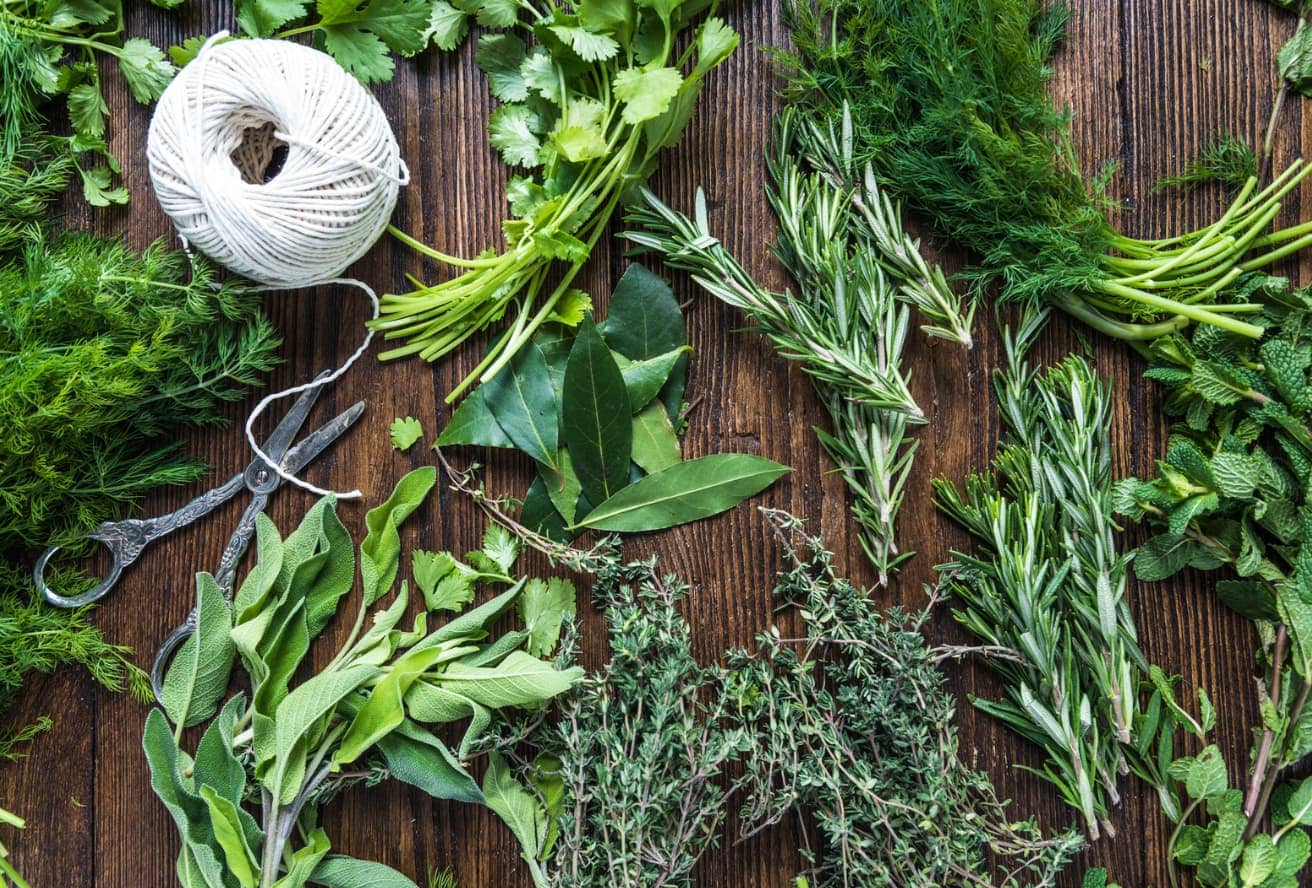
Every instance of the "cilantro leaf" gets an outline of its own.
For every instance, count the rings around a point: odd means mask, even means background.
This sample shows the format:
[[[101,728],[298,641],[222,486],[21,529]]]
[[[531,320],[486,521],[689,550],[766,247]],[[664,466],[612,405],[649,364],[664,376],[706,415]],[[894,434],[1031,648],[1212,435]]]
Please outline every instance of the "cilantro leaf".
[[[102,136],[105,132],[105,124],[108,107],[96,83],[84,82],[73,87],[69,90],[67,98],[70,121],[77,132],[84,133],[95,136]]]
[[[111,187],[112,170],[106,166],[85,169],[79,166],[78,168],[83,184],[83,195],[88,204],[97,207],[105,207],[112,204],[123,205],[127,203],[129,195],[126,187],[120,186],[115,188]]]
[[[281,27],[306,15],[306,10],[309,0],[238,0],[236,7],[236,22],[241,31],[251,37],[270,37]]]
[[[530,655],[537,657],[549,656],[554,652],[565,617],[576,614],[576,590],[571,582],[558,576],[545,581],[536,578],[528,580],[517,602],[517,609],[529,633],[526,649]]]
[[[528,89],[533,91],[549,102],[556,105],[562,104],[564,96],[561,73],[549,51],[539,45],[524,58],[520,71],[520,75]]]
[[[325,29],[323,36],[324,49],[345,69],[364,84],[383,82],[390,80],[394,72],[394,63],[389,54],[385,43],[376,34],[351,26],[343,26],[329,30]]]
[[[317,8],[321,18],[319,27],[323,30],[326,42],[329,34],[336,34],[339,41],[359,40],[362,34],[368,33],[380,40],[393,52],[406,56],[411,56],[421,51],[427,43],[426,35],[431,22],[432,10],[429,0],[370,0],[362,4],[355,0],[318,0]]]
[[[571,100],[551,136],[551,143],[567,161],[578,163],[604,156],[608,149],[605,130],[606,107],[594,98],[579,97]]]
[[[548,30],[576,53],[585,62],[604,61],[614,57],[618,53],[619,45],[616,40],[608,35],[596,33],[581,27],[566,25],[551,25]]]
[[[475,58],[477,65],[488,75],[490,90],[495,97],[503,102],[518,102],[528,98],[528,87],[521,73],[526,55],[526,47],[522,40],[512,35],[504,34],[485,34],[479,38]]]
[[[390,427],[390,436],[393,447],[398,450],[405,451],[412,447],[415,443],[423,437],[423,430],[420,422],[415,418],[408,416],[406,418],[395,418]]]
[[[177,70],[160,49],[144,38],[130,38],[124,42],[118,53],[120,68],[135,99],[144,104],[157,100],[175,75]]]
[[[477,23],[485,27],[506,28],[513,26],[517,22],[520,9],[517,0],[483,0],[478,4]]]
[[[437,610],[459,611],[472,600],[475,594],[475,584],[479,575],[475,570],[461,563],[448,552],[432,552],[415,549],[412,553],[412,568],[416,584],[423,595],[426,609],[430,611]]]
[[[542,143],[534,130],[538,124],[537,116],[525,105],[502,105],[493,111],[489,119],[489,141],[494,148],[498,149],[507,164],[532,168],[541,164]]]
[[[520,553],[521,547],[519,541],[511,532],[501,525],[493,523],[488,525],[485,531],[482,542],[482,552],[494,564],[499,568],[501,574],[509,576]]]
[[[692,77],[697,79],[724,61],[738,46],[740,39],[739,34],[718,17],[711,17],[706,20],[699,31],[697,38],[698,57]]]
[[[182,43],[168,47],[167,54],[175,66],[181,68],[195,59],[206,42],[209,38],[204,35],[196,35],[185,39]]]
[[[628,68],[617,73],[613,85],[615,97],[626,103],[621,117],[625,123],[636,124],[657,117],[665,112],[684,81],[681,73],[674,67],[662,67],[653,69]]]
[[[450,51],[459,46],[468,32],[468,16],[463,12],[444,0],[437,0],[433,4],[426,39],[443,51]]]

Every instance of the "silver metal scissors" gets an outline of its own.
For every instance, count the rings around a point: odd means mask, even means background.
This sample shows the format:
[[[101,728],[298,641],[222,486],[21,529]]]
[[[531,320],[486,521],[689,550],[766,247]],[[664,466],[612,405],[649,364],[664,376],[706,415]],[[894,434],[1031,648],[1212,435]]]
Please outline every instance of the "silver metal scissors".
[[[270,495],[284,480],[259,456],[240,473],[173,512],[150,519],[130,519],[103,523],[85,537],[103,544],[113,559],[108,574],[93,588],[81,594],[64,596],[49,587],[44,576],[48,563],[60,547],[50,547],[38,558],[33,571],[34,584],[50,604],[64,608],[78,607],[94,602],[109,592],[126,568],[134,562],[150,542],[198,519],[246,489],[253,496],[224,550],[214,578],[230,602],[236,568],[254,533],[256,516],[264,510]],[[303,439],[295,448],[290,446],[310,412],[322,388],[314,386],[300,395],[263,445],[265,451],[285,472],[295,475],[353,425],[366,408],[361,400]],[[156,654],[151,673],[152,683],[157,699],[161,695],[164,673],[174,652],[196,629],[197,612],[194,607],[184,622],[171,632]],[[330,371],[323,372],[315,380],[323,379]]]

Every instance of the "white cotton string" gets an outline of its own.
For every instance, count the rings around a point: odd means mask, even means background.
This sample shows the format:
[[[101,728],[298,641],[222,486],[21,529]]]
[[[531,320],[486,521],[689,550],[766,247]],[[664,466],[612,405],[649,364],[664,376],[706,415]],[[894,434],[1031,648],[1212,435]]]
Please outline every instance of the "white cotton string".
[[[299,44],[275,40],[226,40],[222,31],[207,41],[195,60],[181,71],[161,97],[150,125],[147,150],[150,173],[160,205],[173,222],[185,248],[194,247],[226,267],[271,289],[303,288],[329,284],[354,284],[366,292],[378,317],[378,298],[367,284],[339,276],[380,238],[388,223],[400,189],[410,178],[383,110],[371,94],[328,55]],[[264,397],[248,418],[245,429],[249,446],[285,480],[322,496],[328,492],[298,479],[271,460],[254,439],[253,424],[271,402],[337,380],[369,348],[372,332],[350,358],[329,376]],[[280,169],[266,181],[265,173],[280,142],[287,151]],[[358,489],[338,496],[360,497]]]

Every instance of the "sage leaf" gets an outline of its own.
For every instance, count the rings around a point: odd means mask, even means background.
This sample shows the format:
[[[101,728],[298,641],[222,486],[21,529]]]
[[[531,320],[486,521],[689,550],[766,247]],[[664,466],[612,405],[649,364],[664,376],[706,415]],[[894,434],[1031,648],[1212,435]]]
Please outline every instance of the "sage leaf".
[[[276,769],[264,781],[276,804],[283,805],[291,802],[298,792],[305,776],[307,749],[307,739],[344,698],[355,691],[363,684],[379,674],[380,670],[372,665],[362,664],[315,675],[289,693],[277,710],[274,739]]]
[[[530,864],[534,863],[544,843],[546,835],[545,815],[534,796],[513,777],[502,755],[494,751],[490,754],[482,788],[486,804],[510,829],[520,843],[524,857]]]
[[[538,347],[530,342],[518,352],[511,364],[482,386],[486,391],[486,401],[501,428],[515,445],[539,463],[554,467],[557,460],[559,408],[544,356]]]
[[[573,584],[564,578],[553,577],[547,580],[529,579],[517,603],[519,613],[528,630],[527,652],[534,657],[550,656],[554,652],[565,617],[576,615],[576,592]]]
[[[212,828],[218,844],[224,855],[227,870],[243,888],[259,888],[259,863],[248,842],[241,823],[237,806],[209,785],[201,785],[199,794],[208,807]]]
[[[373,604],[391,588],[397,573],[400,551],[399,525],[420,506],[436,482],[436,469],[430,465],[410,472],[399,481],[388,500],[366,514],[367,535],[360,547],[361,555],[360,569],[364,587],[366,605]]]
[[[523,651],[514,651],[495,667],[469,667],[457,662],[452,663],[435,678],[439,686],[493,709],[508,707],[525,707],[534,706],[566,691],[582,678],[584,672],[579,666],[562,670]]]
[[[407,712],[414,721],[432,724],[443,724],[470,719],[459,748],[459,756],[463,758],[467,756],[473,745],[484,733],[491,724],[492,714],[488,707],[427,681],[418,681],[413,684],[406,698]]]
[[[303,602],[295,602],[286,610],[278,627],[261,645],[260,666],[259,671],[252,671],[252,706],[257,713],[271,717],[288,693],[292,678],[307,654],[311,643]]]
[[[143,748],[151,774],[151,786],[174,820],[183,844],[183,858],[179,862],[181,870],[185,862],[188,870],[199,873],[204,878],[204,884],[218,888],[225,885],[220,856],[210,824],[207,805],[193,791],[189,783],[183,783],[183,754],[177,745],[163,713],[153,708],[147,717],[143,737]]]
[[[324,830],[319,826],[310,833],[307,843],[296,850],[292,855],[288,871],[273,884],[272,888],[302,888],[308,884],[317,868],[330,849],[330,843]]]
[[[525,581],[522,579],[513,586],[487,602],[451,620],[435,631],[429,637],[429,642],[438,643],[457,638],[469,636],[484,629],[513,603],[522,591]]]
[[[264,607],[281,571],[283,549],[281,537],[271,519],[262,511],[256,514],[255,521],[257,558],[256,563],[238,589],[233,603],[234,621],[237,626],[256,616]]]
[[[633,418],[632,461],[649,474],[653,474],[680,462],[681,450],[679,441],[664,405],[658,403],[648,405]]]
[[[589,528],[617,532],[636,532],[656,530],[705,518],[722,512],[765,489],[791,469],[765,458],[744,454],[718,454],[681,462],[642,478],[603,502],[577,524]]]
[[[628,395],[620,371],[591,318],[587,318],[580,327],[567,363],[562,400],[562,432],[583,492],[593,502],[602,502],[626,485],[628,478],[632,435]]]
[[[485,389],[481,386],[472,391],[453,412],[450,419],[436,441],[436,446],[461,445],[503,448],[514,448],[514,443],[500,426],[487,403]]]
[[[206,730],[197,748],[193,772],[204,775],[205,783],[229,801],[239,806],[244,793],[246,776],[243,767],[232,751],[232,740],[235,723],[245,709],[245,697],[239,694],[231,698]],[[252,817],[249,824],[256,823]]]
[[[378,742],[378,749],[383,756],[391,777],[421,789],[434,798],[482,804],[483,795],[477,783],[440,739],[410,721],[406,721]]]
[[[332,855],[322,860],[314,870],[311,878],[312,882],[325,888],[419,888],[413,881],[396,870],[379,862],[362,860],[346,856]]]
[[[369,693],[364,704],[356,713],[333,756],[333,762],[344,765],[355,761],[405,720],[404,695],[411,685],[428,669],[440,660],[446,652],[441,646],[411,651],[397,660],[382,679]]]
[[[231,637],[232,613],[215,579],[207,572],[196,576],[198,612],[196,630],[182,645],[166,673],[160,702],[172,722],[182,727],[191,727],[213,717],[227,688],[235,651]]]
[[[612,354],[624,380],[629,397],[631,413],[637,413],[650,403],[664,386],[675,366],[689,350],[686,346],[652,358],[639,361],[631,361],[621,355]]]
[[[326,498],[310,514],[317,513],[316,520],[318,539],[314,554],[294,567],[290,587],[305,598],[306,628],[311,639],[317,638],[334,614],[341,599],[352,588],[355,570],[354,546],[349,533],[337,516],[335,500]]]

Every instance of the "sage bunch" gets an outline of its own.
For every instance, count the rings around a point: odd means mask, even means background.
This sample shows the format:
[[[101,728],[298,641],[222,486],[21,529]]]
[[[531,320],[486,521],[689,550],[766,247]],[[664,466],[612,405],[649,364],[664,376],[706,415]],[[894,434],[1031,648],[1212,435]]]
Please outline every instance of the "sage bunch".
[[[387,606],[370,615],[371,606],[392,592],[400,566],[399,524],[422,504],[435,482],[436,471],[426,467],[403,477],[389,500],[366,515],[368,532],[359,550],[361,602],[347,639],[326,664],[298,682],[314,639],[324,630],[355,583],[356,552],[330,498],[320,501],[284,540],[266,517],[258,518],[258,558],[229,605],[208,573],[198,575],[198,632],[182,646],[166,676],[160,707],[149,714],[142,740],[156,793],[172,815],[181,840],[177,878],[185,885],[297,888],[311,883],[331,887],[415,888],[412,880],[384,864],[331,854],[331,843],[317,812],[344,785],[395,778],[438,798],[485,804],[503,819],[518,838],[537,885],[546,884],[538,863],[548,839],[546,822],[536,819],[529,789],[516,782],[502,757],[491,755],[481,785],[469,771],[465,759],[502,710],[532,709],[569,690],[583,674],[577,667],[559,669],[547,660],[574,605],[574,588],[562,580],[512,579],[519,546],[509,533],[495,526],[485,534],[482,548],[460,560],[446,552],[413,551],[412,570],[420,611],[408,629],[400,625],[412,597],[404,580]],[[249,677],[251,691],[223,700],[237,658]],[[464,723],[463,737],[454,749],[434,732],[434,725]],[[193,754],[180,747],[183,728],[209,722]],[[523,623],[496,636],[493,626],[513,608]],[[505,587],[483,603],[465,610],[485,585]]]

